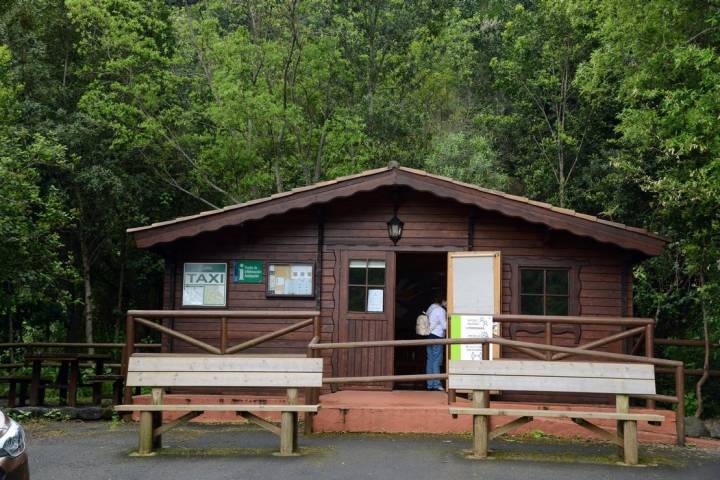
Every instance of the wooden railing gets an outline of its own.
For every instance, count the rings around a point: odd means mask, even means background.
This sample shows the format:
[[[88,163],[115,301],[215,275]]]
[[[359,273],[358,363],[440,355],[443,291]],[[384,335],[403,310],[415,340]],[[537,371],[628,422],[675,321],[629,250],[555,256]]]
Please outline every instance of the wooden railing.
[[[601,324],[616,324],[611,320],[621,320],[621,325],[636,327],[629,330],[608,336],[603,339],[576,347],[565,347],[552,345],[552,334],[545,337],[547,344],[517,341],[499,337],[487,338],[397,340],[321,343],[316,338],[308,346],[309,352],[325,350],[386,347],[391,348],[434,345],[473,344],[491,345],[495,344],[524,353],[539,360],[559,360],[572,356],[584,357],[602,361],[610,361],[651,364],[663,373],[672,372],[675,376],[675,395],[634,395],[647,401],[671,403],[676,404],[676,424],[677,444],[681,446],[685,445],[684,410],[684,393],[685,377],[684,364],[678,361],[649,357],[591,350],[593,348],[636,335],[642,330],[647,337],[652,338],[652,332],[647,332],[648,323],[647,319],[616,319],[573,317],[559,317],[495,316],[496,321],[534,322],[548,324],[558,323]],[[325,377],[322,382],[328,384],[353,383],[369,383],[393,381],[411,381],[437,379],[447,379],[447,373],[418,375],[393,375],[350,377]],[[489,356],[489,348],[482,348],[482,358],[487,360]],[[311,430],[311,426],[306,425],[306,431]],[[455,400],[449,394],[449,401]]]
[[[705,348],[705,340],[688,339],[654,338],[655,345],[662,345],[682,347],[696,347]],[[690,369],[686,368],[684,371],[686,376],[703,376],[706,371],[709,377],[720,377],[720,370],[716,370],[709,368],[706,370],[702,368]],[[720,348],[720,343],[710,343],[709,346],[711,349]],[[664,369],[659,368],[655,370],[664,373],[671,373]]]
[[[5,343],[0,343],[0,349],[8,349],[21,350],[23,355],[36,352],[38,350],[53,350],[62,349],[63,351],[74,350],[82,350],[90,352],[96,349],[101,350],[118,350],[120,362],[125,356],[126,343],[106,342],[7,342]],[[156,343],[135,343],[134,349],[160,350],[162,344]],[[0,366],[6,368],[19,368],[26,365],[23,363],[5,363]],[[110,363],[105,366],[112,367],[117,367],[119,364]]]
[[[131,310],[127,312],[126,321],[126,341],[122,363],[122,374],[126,376],[129,359],[134,351],[137,325],[156,331],[165,336],[179,340],[210,354],[218,355],[235,354],[268,341],[309,326],[313,327],[312,338],[321,338],[320,311],[250,311],[228,310],[199,310]],[[234,345],[229,345],[228,321],[232,319],[259,319],[296,320],[300,321],[286,327]],[[157,322],[175,318],[198,319],[211,319],[218,320],[219,338],[219,346],[215,346]],[[129,404],[132,400],[131,390],[126,387],[124,391],[124,402]]]
[[[597,360],[653,364],[658,373],[671,373],[675,375],[675,395],[645,395],[636,397],[645,399],[651,409],[656,401],[677,404],[676,425],[678,444],[684,446],[684,395],[685,371],[682,362],[654,357],[654,320],[644,318],[625,318],[558,316],[494,315],[494,320],[504,324],[529,325],[542,325],[542,343],[525,342],[504,338],[389,340],[352,342],[321,343],[320,311],[243,311],[221,310],[163,310],[141,311],[136,310],[127,312],[127,342],[124,349],[122,373],[126,374],[128,360],[135,347],[135,330],[138,325],[154,330],[164,335],[187,343],[205,352],[217,355],[231,354],[239,352],[297,330],[312,325],[312,338],[307,346],[307,357],[317,357],[322,350],[383,347],[394,348],[429,345],[476,344],[494,344],[523,353],[538,360],[562,360],[572,356],[589,358]],[[296,323],[235,345],[228,345],[228,319],[267,319],[300,320]],[[219,346],[212,345],[157,322],[173,318],[218,319],[219,337]],[[575,326],[580,330],[587,325],[619,326],[623,330],[575,347],[553,345],[553,335],[574,331],[564,327]],[[435,374],[391,375],[355,377],[323,377],[324,384],[367,383],[395,381],[413,381],[448,378],[446,373]],[[635,352],[644,343],[644,355],[633,355],[593,350],[623,340],[628,340],[637,337],[631,351]],[[313,388],[305,391],[307,403],[318,403],[320,390]],[[305,419],[305,432],[312,432],[312,416],[308,414]],[[125,389],[125,402],[131,402],[130,390]],[[488,359],[488,348],[483,348],[483,358]]]

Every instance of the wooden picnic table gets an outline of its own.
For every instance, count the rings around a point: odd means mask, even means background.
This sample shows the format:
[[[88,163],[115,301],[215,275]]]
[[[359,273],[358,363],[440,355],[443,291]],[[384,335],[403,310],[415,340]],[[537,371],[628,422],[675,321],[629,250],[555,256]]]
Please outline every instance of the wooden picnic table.
[[[58,371],[55,384],[45,385],[45,387],[54,387],[58,388],[60,399],[65,401],[68,406],[75,407],[77,403],[77,390],[80,384],[80,362],[93,362],[96,375],[101,375],[104,371],[105,361],[112,358],[107,354],[98,354],[67,352],[61,353],[34,353],[25,355],[25,363],[32,366],[30,393],[30,406],[38,406],[41,402],[42,377],[41,377],[43,365],[47,363],[59,363]],[[101,384],[94,384],[93,388],[101,388]]]

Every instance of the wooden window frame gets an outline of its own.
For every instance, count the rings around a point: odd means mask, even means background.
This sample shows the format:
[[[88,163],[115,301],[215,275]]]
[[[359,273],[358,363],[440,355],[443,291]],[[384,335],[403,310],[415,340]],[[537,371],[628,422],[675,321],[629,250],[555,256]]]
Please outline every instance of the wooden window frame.
[[[556,298],[562,298],[567,300],[567,313],[563,314],[553,314],[553,316],[566,316],[570,315],[570,298],[571,294],[570,283],[570,269],[566,267],[533,267],[519,266],[520,285],[520,289],[518,294],[520,298],[520,308],[522,312],[523,297],[540,297],[542,301],[543,316],[547,316],[548,299],[553,297]],[[531,271],[542,272],[543,278],[542,293],[524,293],[522,289],[522,279],[523,271]],[[554,294],[548,293],[548,272],[563,272],[567,274],[567,293],[563,294]]]
[[[388,267],[386,259],[370,258],[357,258],[351,255],[348,259],[347,264],[348,278],[345,285],[347,297],[346,313],[350,315],[384,315],[386,312],[387,302],[386,298],[387,286],[387,273]],[[365,310],[359,311],[350,310],[350,287],[361,287],[365,289],[364,305],[367,310],[367,303],[369,291],[371,288],[376,289],[382,289],[383,293],[383,309],[379,312],[372,312]],[[370,285],[368,282],[368,274],[369,268],[368,264],[372,261],[382,261],[384,264],[383,270],[384,272],[382,285]],[[366,262],[365,269],[366,272],[364,284],[356,284],[350,283],[350,275],[351,263],[354,261],[361,261]]]
[[[581,315],[580,293],[581,288],[580,275],[580,269],[588,263],[580,260],[561,258],[554,258],[550,257],[546,258],[510,257],[506,256],[502,262],[510,265],[511,269],[511,291],[510,314],[520,314],[521,290],[521,285],[520,270],[523,269],[567,269],[569,272],[568,299],[569,297],[568,312],[567,316],[577,316]]]

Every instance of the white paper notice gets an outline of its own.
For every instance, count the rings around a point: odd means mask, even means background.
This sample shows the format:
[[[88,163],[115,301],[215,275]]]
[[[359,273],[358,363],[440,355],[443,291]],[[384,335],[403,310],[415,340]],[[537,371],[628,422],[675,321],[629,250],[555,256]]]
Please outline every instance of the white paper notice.
[[[384,312],[384,289],[372,289],[372,288],[368,290],[367,303],[367,312]]]
[[[490,315],[461,315],[461,338],[493,338],[493,317]],[[483,345],[479,344],[463,344],[461,347],[461,360],[482,360],[482,353]],[[490,353],[489,358],[492,358],[492,345],[490,345]]]
[[[203,305],[204,295],[204,287],[186,286],[183,290],[183,305],[189,305],[193,306],[198,305]]]
[[[312,265],[293,265],[291,269],[291,278],[288,294],[295,295],[312,295]]]

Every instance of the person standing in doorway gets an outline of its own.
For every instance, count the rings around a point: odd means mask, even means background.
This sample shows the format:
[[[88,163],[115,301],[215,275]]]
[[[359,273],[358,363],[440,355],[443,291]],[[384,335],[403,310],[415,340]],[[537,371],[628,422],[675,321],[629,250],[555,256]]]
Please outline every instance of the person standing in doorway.
[[[432,339],[445,338],[447,327],[446,301],[436,297],[436,301],[427,309],[426,313],[428,318],[430,333],[428,338]],[[440,368],[444,351],[444,345],[436,344],[438,345],[427,345],[427,351],[426,374],[432,374],[440,373]],[[442,383],[439,379],[427,380],[427,389],[443,391]]]

